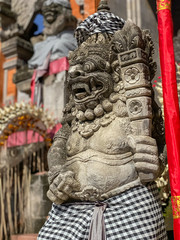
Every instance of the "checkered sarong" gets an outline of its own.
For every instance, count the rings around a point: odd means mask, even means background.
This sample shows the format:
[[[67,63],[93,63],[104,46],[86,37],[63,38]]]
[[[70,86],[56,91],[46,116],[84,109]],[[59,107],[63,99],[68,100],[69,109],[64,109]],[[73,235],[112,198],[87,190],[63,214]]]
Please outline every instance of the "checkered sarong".
[[[146,186],[139,186],[131,189],[119,195],[104,201],[107,205],[104,215],[107,240],[167,240],[166,232],[164,225],[164,221],[159,203],[158,191],[155,184],[150,184]],[[57,205],[53,204],[52,209],[49,214],[49,217],[39,233],[38,240],[88,240],[90,225],[94,209],[94,204],[84,203],[74,203],[70,204]]]
[[[114,34],[114,32],[119,30],[122,29],[125,23],[125,21],[117,16],[110,12],[97,12],[89,16],[76,28],[75,33],[75,37],[79,45],[86,40],[89,36],[94,34],[97,33],[103,33],[105,32],[110,34]]]

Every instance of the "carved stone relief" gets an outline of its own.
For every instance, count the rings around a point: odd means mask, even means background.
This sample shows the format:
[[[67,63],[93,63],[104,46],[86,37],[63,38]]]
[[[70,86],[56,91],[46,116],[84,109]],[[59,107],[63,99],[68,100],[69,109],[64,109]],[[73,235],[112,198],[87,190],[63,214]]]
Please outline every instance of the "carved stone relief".
[[[49,153],[49,163],[51,167],[49,172],[50,188],[48,192],[48,196],[53,202],[60,203],[72,198],[77,200],[90,201],[94,201],[106,199],[139,184],[150,181],[156,178],[159,172],[159,165],[157,145],[155,139],[151,138],[152,132],[152,94],[150,81],[155,71],[155,65],[152,60],[153,46],[149,35],[141,30],[131,22],[127,22],[122,31],[118,31],[113,35],[103,34],[99,33],[91,36],[79,46],[79,48],[69,54],[70,65],[68,81],[68,86],[70,94],[70,101],[66,106],[64,112],[64,122],[63,129],[59,132]],[[66,153],[58,160],[55,153],[61,148],[66,149]],[[141,164],[146,154],[145,160],[148,174],[143,173]],[[153,163],[154,174],[149,172],[148,166]],[[65,138],[60,135],[68,130],[68,133]],[[56,191],[58,185],[58,195]]]

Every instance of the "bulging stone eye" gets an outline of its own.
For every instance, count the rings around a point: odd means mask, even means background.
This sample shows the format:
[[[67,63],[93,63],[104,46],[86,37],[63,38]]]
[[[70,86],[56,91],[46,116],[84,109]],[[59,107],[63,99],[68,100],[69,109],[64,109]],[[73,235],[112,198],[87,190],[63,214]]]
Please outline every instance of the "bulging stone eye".
[[[94,63],[89,61],[85,63],[83,67],[83,70],[86,72],[91,72],[95,70],[95,68],[96,68]]]
[[[101,60],[100,61],[99,63],[101,68],[104,69],[106,68],[106,62]]]

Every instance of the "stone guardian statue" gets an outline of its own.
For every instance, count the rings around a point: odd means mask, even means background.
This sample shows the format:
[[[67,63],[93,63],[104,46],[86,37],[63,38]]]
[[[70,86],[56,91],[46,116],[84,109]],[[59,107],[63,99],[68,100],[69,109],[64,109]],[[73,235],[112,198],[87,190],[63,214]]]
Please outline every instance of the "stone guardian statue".
[[[68,80],[68,86],[70,94],[69,103],[65,106],[63,127],[55,136],[53,144],[48,154],[49,172],[49,190],[47,194],[53,205],[48,219],[39,234],[38,240],[51,239],[67,240],[74,239],[78,240],[83,239],[93,240],[144,239],[163,240],[167,239],[158,198],[158,191],[154,181],[160,174],[162,164],[159,157],[163,151],[163,147],[158,148],[156,140],[153,135],[154,113],[153,107],[156,106],[153,99],[151,81],[154,75],[156,66],[152,59],[153,45],[149,31],[142,30],[130,21],[126,22],[109,11],[106,1],[101,1],[98,12],[90,16],[79,25],[75,33],[78,44],[78,48],[69,54],[70,66]]]
[[[62,111],[66,102],[66,94],[64,91],[64,87],[66,80],[66,75],[68,68],[68,63],[66,59],[68,53],[76,48],[76,41],[74,37],[74,29],[75,29],[77,20],[72,14],[71,8],[70,4],[68,0],[45,0],[42,8],[42,12],[44,19],[43,41],[38,42],[34,44],[34,54],[28,63],[30,68],[35,69],[36,73],[34,76],[35,85],[34,90],[32,87],[33,96],[31,96],[33,103],[39,105],[43,104],[45,109],[49,109],[60,122],[62,118]]]

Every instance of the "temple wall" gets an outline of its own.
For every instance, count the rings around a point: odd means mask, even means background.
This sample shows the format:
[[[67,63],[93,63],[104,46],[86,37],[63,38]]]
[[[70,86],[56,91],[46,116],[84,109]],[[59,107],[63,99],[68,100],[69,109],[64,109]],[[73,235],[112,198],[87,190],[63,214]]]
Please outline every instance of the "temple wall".
[[[97,10],[97,6],[98,6],[100,0],[84,0],[84,6],[82,10],[83,10],[83,14],[81,11],[81,7],[76,3],[76,0],[70,0],[71,5],[72,9],[72,14],[78,19],[82,20],[86,18],[88,16],[92,14]]]
[[[16,85],[12,82],[13,76],[16,72],[16,69],[9,69],[8,72],[8,79],[7,92],[7,96],[12,96],[16,97]]]
[[[127,19],[127,13],[126,9],[127,5],[127,0],[120,0],[122,1],[116,0],[112,0],[114,1],[109,1],[109,7],[110,7],[112,12],[116,15],[117,15],[122,18],[125,19]]]

